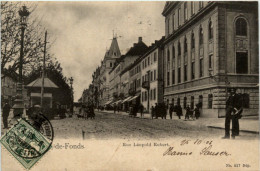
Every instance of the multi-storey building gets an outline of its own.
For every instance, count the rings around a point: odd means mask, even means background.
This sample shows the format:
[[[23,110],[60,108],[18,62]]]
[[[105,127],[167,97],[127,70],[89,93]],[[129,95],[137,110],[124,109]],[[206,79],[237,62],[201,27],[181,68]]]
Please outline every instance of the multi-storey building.
[[[162,56],[163,52],[163,48],[162,44],[164,40],[164,37],[158,41],[155,41],[149,48],[146,53],[142,56],[140,63],[141,71],[141,79],[142,83],[141,94],[141,102],[145,109],[145,110],[150,111],[151,107],[154,106],[155,108],[155,104],[158,103],[158,104],[163,102],[163,58]]]
[[[107,104],[113,101],[112,105],[121,103],[125,97],[129,96],[129,93],[125,94],[125,92],[120,92],[120,90],[123,90],[122,86],[125,86],[123,82],[121,80],[122,73],[128,72],[129,68],[134,62],[136,60],[141,56],[144,54],[148,47],[147,46],[142,40],[142,37],[138,37],[138,42],[133,44],[133,48],[132,46],[130,49],[126,54],[121,56],[119,60],[118,58],[116,65],[113,68],[109,73],[110,77],[110,98],[112,95],[112,97],[108,103],[107,101]],[[130,84],[129,80],[126,82]]]
[[[117,39],[118,38],[114,37],[111,44],[110,48],[105,54],[103,61],[101,62],[99,79],[98,81],[100,85],[99,86],[99,100],[100,106],[104,106],[105,104],[109,99],[109,72],[114,66],[115,61],[121,56],[120,50],[118,44]]]
[[[237,88],[237,92],[243,94],[244,100],[244,114],[258,114],[258,107],[259,103],[258,96],[258,70],[259,57],[258,48],[258,6],[257,2],[224,2],[219,1],[183,2],[167,2],[162,14],[165,16],[165,34],[166,38],[164,42],[164,90],[165,102],[174,104],[179,103],[184,108],[189,105],[193,108],[195,104],[200,103],[202,106],[202,116],[218,117],[225,115],[225,102],[227,98],[227,92],[228,88],[233,87]]]

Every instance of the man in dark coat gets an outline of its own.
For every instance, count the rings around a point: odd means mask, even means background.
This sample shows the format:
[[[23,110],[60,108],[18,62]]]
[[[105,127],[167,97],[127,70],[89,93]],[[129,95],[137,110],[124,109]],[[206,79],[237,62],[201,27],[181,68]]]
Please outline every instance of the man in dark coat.
[[[236,95],[236,89],[232,88],[231,90],[230,88],[230,95],[226,103],[226,111],[225,128],[225,136],[221,138],[225,139],[229,139],[230,137],[230,122],[232,119],[232,135],[231,135],[234,140],[235,136],[238,136],[239,132],[239,124],[237,114],[238,111],[242,110],[242,102],[240,97],[237,93]]]
[[[11,108],[9,104],[7,103],[9,102],[6,102],[3,107],[3,115],[2,113],[3,119],[4,129],[8,129],[8,118],[10,111]]]
[[[174,104],[170,105],[169,111],[170,119],[172,119],[172,114],[174,110],[174,105],[172,105]]]
[[[179,103],[176,107],[176,113],[179,118],[180,119],[181,119],[182,113],[182,108]]]

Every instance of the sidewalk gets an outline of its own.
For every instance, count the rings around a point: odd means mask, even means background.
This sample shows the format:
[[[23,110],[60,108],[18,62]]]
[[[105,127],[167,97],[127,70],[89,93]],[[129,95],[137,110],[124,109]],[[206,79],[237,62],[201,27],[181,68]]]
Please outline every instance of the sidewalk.
[[[225,129],[225,118],[200,118],[197,120],[192,120],[184,121],[184,117],[183,115],[180,121],[177,116],[174,113],[173,115],[173,120],[179,120],[177,121],[188,123],[186,124],[205,126],[211,128],[221,129]],[[245,116],[240,119],[239,122],[240,131],[243,132],[248,133],[259,134],[259,117],[257,116]],[[125,112],[120,111],[115,113],[117,115],[123,115],[127,116],[130,114]],[[145,112],[143,120],[144,119],[151,119],[151,114]],[[106,111],[100,111],[98,112],[103,112],[110,113],[114,114],[114,111],[108,111],[104,110]],[[137,118],[140,118],[140,113],[137,113]],[[170,119],[169,115],[168,113],[166,119]]]

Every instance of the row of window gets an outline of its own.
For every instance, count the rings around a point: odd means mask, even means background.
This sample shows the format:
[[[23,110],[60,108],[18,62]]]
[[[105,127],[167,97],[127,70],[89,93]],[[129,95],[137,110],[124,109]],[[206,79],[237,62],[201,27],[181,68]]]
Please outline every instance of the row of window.
[[[149,93],[149,99],[152,100],[156,100],[157,95],[155,94],[157,93],[156,88],[152,89],[151,89]],[[141,94],[142,98],[141,96],[142,102],[149,100],[148,99],[148,91],[142,92],[142,96]]]
[[[150,82],[158,80],[157,79],[157,74],[156,70],[153,70],[151,71],[142,76],[142,83],[146,81],[150,81]],[[149,73],[149,76],[148,74]]]
[[[141,72],[141,67],[142,66],[138,65],[137,66],[132,69],[131,68],[129,75],[130,73],[130,77],[140,72]]]
[[[181,7],[180,7],[175,11],[177,12],[173,13],[171,19],[172,19],[171,23],[173,32],[174,31],[177,30],[181,25]],[[188,19],[188,3],[190,3],[190,12],[191,10],[190,16],[193,16],[195,13],[195,3],[197,2],[185,2],[183,6],[183,11],[184,21],[185,23]],[[166,19],[166,22],[167,34],[170,34],[170,19],[169,17],[167,21]],[[199,6],[199,10],[203,8],[204,5],[202,1],[200,1],[198,5]]]
[[[209,42],[212,38],[213,40],[213,26],[211,21],[209,21],[209,33],[208,31],[209,35]],[[199,44],[202,45],[203,45],[203,29],[200,25],[199,34]],[[194,33],[192,30],[191,37],[191,49],[193,50],[195,47],[195,38]],[[185,35],[184,42],[184,53],[187,53],[188,47],[187,39]],[[181,55],[181,44],[179,40],[178,42],[178,47],[177,52],[179,58]],[[172,56],[174,62],[175,60],[175,47],[173,44],[172,51]],[[168,48],[167,55],[167,60],[169,63],[170,59],[170,52]]]
[[[249,108],[250,101],[249,94],[245,93],[243,94],[242,95],[242,104],[243,108]],[[212,109],[213,105],[213,96],[212,94],[208,94],[208,104],[207,108],[210,109]],[[194,109],[194,105],[197,105],[195,104],[194,103],[194,96],[191,96],[190,99],[190,103],[189,107],[192,109]],[[203,97],[201,94],[199,97],[199,105],[200,105],[202,109],[203,107]],[[183,100],[183,107],[184,109],[188,106],[187,101],[187,97],[184,97]],[[180,102],[180,98],[177,98],[177,105],[181,105]],[[172,100],[171,104],[175,105],[174,101],[174,98],[172,98]],[[167,99],[167,104],[169,104],[169,99]]]
[[[151,56],[146,57],[142,62],[142,68],[144,69],[149,66],[151,65],[157,61],[157,52],[153,52],[155,53],[151,54]]]

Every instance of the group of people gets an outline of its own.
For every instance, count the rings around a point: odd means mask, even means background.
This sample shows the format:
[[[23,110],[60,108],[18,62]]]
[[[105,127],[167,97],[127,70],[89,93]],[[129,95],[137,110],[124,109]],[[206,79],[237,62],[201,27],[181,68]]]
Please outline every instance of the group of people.
[[[95,119],[94,105],[92,104],[87,105],[83,104],[80,110],[80,114],[81,112],[83,114],[83,118],[86,119],[90,118],[91,119]]]
[[[191,109],[189,106],[189,105],[185,108],[186,112],[185,116],[185,120],[187,120],[191,119],[195,120],[195,117],[197,120],[200,116],[200,104],[198,103],[195,107],[195,109]],[[170,119],[172,119],[172,116],[173,112],[176,112],[176,114],[180,120],[182,115],[183,115],[182,108],[178,103],[177,105],[173,106],[174,105],[170,105],[169,111]]]

